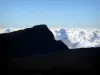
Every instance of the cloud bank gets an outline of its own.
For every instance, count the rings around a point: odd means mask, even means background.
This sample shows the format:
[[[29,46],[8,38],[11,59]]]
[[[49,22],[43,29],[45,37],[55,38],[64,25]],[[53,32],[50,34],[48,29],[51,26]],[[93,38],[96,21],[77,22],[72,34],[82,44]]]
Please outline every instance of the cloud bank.
[[[98,28],[93,29],[95,28],[82,29],[84,28],[54,28],[50,30],[52,31],[54,35],[56,40],[61,40],[70,48],[82,48],[85,47],[83,48],[90,47],[100,47],[100,29]]]
[[[60,40],[64,42],[64,44],[66,44],[69,48],[73,49],[71,48],[81,48],[85,47],[83,48],[90,47],[100,47],[100,29],[98,28],[86,28],[88,29],[82,28],[53,28],[51,29],[50,29],[53,33],[56,40]],[[10,33],[8,32],[16,31],[21,29],[23,28],[9,28],[11,29],[5,28],[7,29],[0,29],[0,33]]]

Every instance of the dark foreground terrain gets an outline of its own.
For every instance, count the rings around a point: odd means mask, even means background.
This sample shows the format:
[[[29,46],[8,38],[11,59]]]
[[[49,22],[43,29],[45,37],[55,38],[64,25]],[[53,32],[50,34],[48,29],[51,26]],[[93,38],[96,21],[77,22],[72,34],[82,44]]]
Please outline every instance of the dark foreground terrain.
[[[100,63],[99,58],[100,60],[100,47],[94,48],[85,48],[73,49],[69,49],[64,43],[60,41],[56,41],[52,33],[48,28],[46,25],[38,25],[31,28],[29,28],[22,30],[17,31],[9,33],[0,34],[0,49],[1,61],[0,63],[2,71],[1,73],[5,74],[21,75],[32,75],[37,74],[54,75],[61,75],[65,74],[66,75],[70,73],[72,73],[77,74],[75,73],[82,74],[95,74],[99,72]]]

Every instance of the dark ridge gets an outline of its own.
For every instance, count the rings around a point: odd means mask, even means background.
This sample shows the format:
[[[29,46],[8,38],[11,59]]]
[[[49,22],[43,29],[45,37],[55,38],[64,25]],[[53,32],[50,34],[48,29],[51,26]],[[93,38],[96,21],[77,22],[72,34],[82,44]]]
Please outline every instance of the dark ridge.
[[[9,56],[18,57],[32,56],[32,54],[41,53],[56,52],[60,48],[65,49],[63,48],[68,49],[68,47],[64,45],[61,41],[56,41],[54,38],[53,34],[48,28],[46,25],[38,25],[31,28],[28,28],[26,29],[13,32],[4,34],[1,34],[1,35],[3,39],[8,38],[6,39],[8,43],[7,45],[5,42],[6,46],[4,47],[5,49],[8,44],[8,47],[10,47],[6,49],[9,49]],[[61,47],[56,45],[58,44],[57,43],[61,45]]]
[[[40,73],[48,75],[49,74],[45,72],[49,72],[50,75],[54,74],[66,73],[77,72],[83,73],[83,72],[87,73],[87,70],[90,74],[90,72],[94,72],[95,69],[97,73],[97,71],[100,65],[100,60],[99,62],[100,56],[100,47],[92,48],[84,48],[72,49],[68,49],[68,47],[61,41],[56,41],[52,33],[45,24],[41,24],[43,25],[37,25],[31,28],[27,28],[23,30],[15,31],[10,33],[6,33],[0,34],[0,49],[1,61],[3,62],[0,62],[2,67],[1,67],[3,71],[2,72],[5,70],[5,73],[16,75],[29,75],[36,74]]]

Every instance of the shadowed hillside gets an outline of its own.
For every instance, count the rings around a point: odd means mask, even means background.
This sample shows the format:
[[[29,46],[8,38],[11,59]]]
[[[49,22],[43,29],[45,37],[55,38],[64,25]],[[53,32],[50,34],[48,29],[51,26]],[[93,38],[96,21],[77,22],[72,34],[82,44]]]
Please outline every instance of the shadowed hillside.
[[[23,30],[15,31],[10,33],[6,33],[0,34],[0,47],[2,59],[1,65],[2,65],[4,69],[3,70],[9,71],[9,73],[19,74],[20,73],[30,75],[26,73],[28,73],[32,74],[33,73],[46,73],[46,71],[50,73],[51,75],[55,73],[72,72],[76,71],[84,72],[86,71],[91,72],[93,70],[98,69],[95,67],[99,67],[99,62],[100,54],[99,47],[97,48],[86,48],[72,49],[68,49],[68,48],[64,43],[60,41],[56,41],[52,33],[48,28],[47,26],[43,24],[44,25],[37,25],[31,28],[28,28]],[[8,73],[7,71],[6,73]]]

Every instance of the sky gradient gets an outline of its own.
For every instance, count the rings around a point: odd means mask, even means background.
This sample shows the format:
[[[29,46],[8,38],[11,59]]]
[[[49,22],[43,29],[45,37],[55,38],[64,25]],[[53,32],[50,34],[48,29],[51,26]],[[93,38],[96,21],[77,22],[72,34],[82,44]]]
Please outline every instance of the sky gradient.
[[[38,24],[47,24],[49,28],[50,27],[62,27],[75,28],[79,27],[86,28],[100,28],[100,0],[0,0],[0,27],[7,28],[22,28],[31,27]]]

